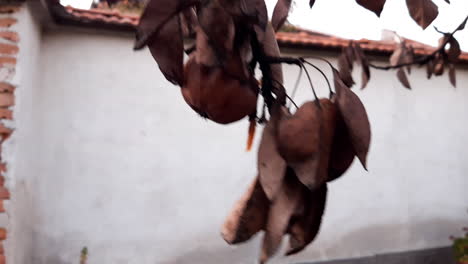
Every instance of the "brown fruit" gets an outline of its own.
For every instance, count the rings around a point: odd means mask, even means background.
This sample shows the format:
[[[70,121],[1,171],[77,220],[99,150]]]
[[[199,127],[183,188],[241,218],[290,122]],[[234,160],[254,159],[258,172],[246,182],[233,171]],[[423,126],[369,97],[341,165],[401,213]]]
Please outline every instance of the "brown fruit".
[[[238,200],[234,207],[225,221],[221,232],[223,237],[228,244],[235,244],[247,241],[249,239],[260,230],[264,229],[265,226],[270,205],[270,202],[266,196],[259,182],[258,178],[257,176],[253,183],[249,187],[242,197]]]
[[[184,73],[184,84],[181,90],[185,100],[190,107],[202,116],[207,118],[217,123],[226,124],[237,121],[256,111],[257,93],[258,87],[256,81],[252,78],[245,81],[230,75],[221,67],[208,67],[200,64],[195,61],[195,57],[191,57],[185,66]]]

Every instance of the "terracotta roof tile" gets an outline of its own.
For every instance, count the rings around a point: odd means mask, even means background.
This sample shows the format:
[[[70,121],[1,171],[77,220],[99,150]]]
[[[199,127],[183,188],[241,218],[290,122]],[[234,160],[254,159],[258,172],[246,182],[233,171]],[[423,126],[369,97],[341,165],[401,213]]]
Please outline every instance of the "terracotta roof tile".
[[[349,44],[350,40],[308,30],[302,30],[300,29],[296,32],[278,32],[277,37],[278,43],[283,46],[324,49],[328,49],[339,50]],[[139,17],[135,16],[122,14],[118,12],[97,9],[85,10],[75,8],[68,6],[64,8],[69,16],[68,18],[80,23],[87,24],[107,26],[111,26],[134,29],[139,21]],[[391,41],[383,41],[363,39],[354,41],[359,43],[364,50],[370,52],[384,54],[389,54],[394,50],[397,44]],[[413,40],[405,39],[414,49],[416,54],[422,55],[429,54],[436,49],[431,46]],[[468,53],[465,52],[460,55],[460,62],[468,62]]]

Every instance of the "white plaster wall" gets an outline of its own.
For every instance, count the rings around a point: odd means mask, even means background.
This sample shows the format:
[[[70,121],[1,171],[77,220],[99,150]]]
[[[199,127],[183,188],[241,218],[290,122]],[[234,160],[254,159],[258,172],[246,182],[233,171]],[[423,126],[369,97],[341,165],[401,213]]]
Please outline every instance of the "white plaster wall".
[[[7,232],[7,239],[5,245],[7,263],[32,263],[31,253],[33,248],[32,234],[34,221],[36,212],[33,204],[35,183],[35,174],[37,162],[37,139],[35,135],[36,120],[34,103],[39,84],[38,78],[39,54],[41,42],[41,32],[40,25],[33,16],[34,12],[28,4],[24,4],[19,11],[13,15],[19,21],[10,29],[19,33],[20,39],[16,70],[10,82],[16,86],[15,95],[15,104],[13,108],[13,121],[6,122],[8,126],[14,129],[13,135],[2,145],[2,158],[7,165],[6,180],[6,185],[11,194],[11,200],[6,202],[6,214],[1,215],[8,218]]]
[[[25,148],[18,153],[18,160],[31,161],[35,166],[23,165],[33,189],[33,264],[78,263],[80,248],[89,247],[89,263],[255,263],[259,248],[259,239],[237,247],[227,246],[218,233],[225,216],[256,173],[256,152],[244,152],[248,124],[245,120],[225,127],[200,119],[184,102],[178,89],[164,80],[148,52],[133,52],[131,36],[64,28],[47,32],[43,35],[40,53],[40,90],[34,97],[32,117],[36,125],[29,135],[35,151]],[[292,258],[277,258],[271,263],[283,263],[364,256],[379,253],[450,245],[449,236],[457,233],[467,220],[468,194],[467,159],[468,73],[466,68],[458,73],[459,88],[451,88],[446,76],[426,81],[424,70],[415,70],[411,77],[414,91],[405,90],[391,73],[372,71],[372,79],[367,89],[358,93],[368,110],[373,132],[368,174],[356,162],[347,175],[332,184],[322,230],[316,242],[300,255]],[[313,97],[304,78],[297,98],[298,103]],[[286,67],[287,87],[293,87],[297,71],[294,67]],[[326,85],[315,71],[312,76],[321,94],[326,95]]]

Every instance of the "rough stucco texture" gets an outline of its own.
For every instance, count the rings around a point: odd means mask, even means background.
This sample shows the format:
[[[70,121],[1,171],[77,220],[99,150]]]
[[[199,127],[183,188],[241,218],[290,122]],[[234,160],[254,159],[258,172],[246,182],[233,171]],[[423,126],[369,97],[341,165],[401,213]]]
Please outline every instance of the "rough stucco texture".
[[[248,123],[244,121],[228,126],[216,125],[200,118],[184,103],[179,90],[164,80],[148,52],[132,52],[132,37],[67,29],[46,31],[42,37],[40,64],[40,87],[34,98],[33,116],[35,124],[28,136],[34,138],[34,147],[39,152],[19,151],[17,159],[34,160],[33,165],[23,168],[33,185],[32,216],[33,249],[30,253],[35,264],[77,263],[81,247],[88,246],[90,263],[254,263],[259,249],[258,237],[250,243],[235,247],[228,246],[219,235],[223,218],[256,173],[256,154],[244,152]],[[468,179],[465,174],[468,169],[467,141],[468,127],[464,121],[468,115],[468,73],[467,69],[459,71],[458,88],[453,90],[446,77],[426,81],[422,70],[415,70],[411,77],[413,91],[405,90],[391,73],[372,71],[373,76],[367,90],[357,92],[368,109],[373,131],[368,174],[356,161],[346,177],[332,184],[322,229],[315,244],[302,254],[292,258],[277,258],[271,263],[286,263],[365,256],[381,253],[444,246],[450,243],[449,236],[459,231],[468,218],[466,212]],[[304,79],[297,97],[298,104],[313,96]],[[286,67],[287,87],[293,87],[297,72],[295,67]],[[320,76],[314,73],[313,78],[322,95],[326,95],[326,86]]]

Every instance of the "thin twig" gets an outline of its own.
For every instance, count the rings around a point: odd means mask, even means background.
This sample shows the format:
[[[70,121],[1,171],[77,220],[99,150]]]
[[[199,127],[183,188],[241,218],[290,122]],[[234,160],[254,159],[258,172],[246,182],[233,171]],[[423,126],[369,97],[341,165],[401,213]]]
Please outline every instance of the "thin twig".
[[[319,68],[313,64],[305,60],[303,62],[313,67],[322,74],[322,75],[326,81],[329,89],[329,95],[330,97],[335,93],[332,90],[331,85],[328,78],[327,77],[323,71]]]
[[[297,109],[299,108],[292,98],[286,93],[286,89],[282,83],[275,79],[271,79],[283,88],[285,92],[285,95],[296,108]]]
[[[295,85],[291,94],[291,98],[294,98],[298,88],[300,81],[302,77],[303,69],[301,66],[300,69],[298,77],[295,83]]]
[[[450,33],[441,32],[435,27],[436,31],[443,34],[447,36],[443,43],[433,52],[431,54],[423,56],[410,62],[398,64],[397,65],[381,66],[376,65],[369,63],[369,66],[376,69],[383,70],[397,69],[402,67],[419,64],[417,65],[423,65],[430,61],[430,60],[434,59],[437,54],[445,52],[445,47],[451,40],[451,39],[456,32],[460,30],[461,25],[468,19],[468,15],[460,24],[457,28]]]

